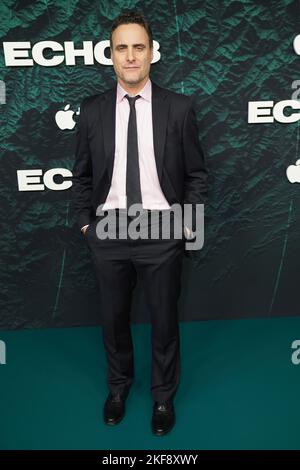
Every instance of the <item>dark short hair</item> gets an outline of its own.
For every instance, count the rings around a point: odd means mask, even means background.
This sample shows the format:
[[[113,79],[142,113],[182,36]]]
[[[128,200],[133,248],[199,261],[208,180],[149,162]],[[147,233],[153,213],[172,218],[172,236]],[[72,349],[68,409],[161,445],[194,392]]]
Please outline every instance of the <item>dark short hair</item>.
[[[114,20],[112,24],[110,35],[110,47],[112,50],[112,35],[114,30],[119,26],[123,24],[130,24],[134,23],[138,24],[143,27],[144,27],[148,35],[150,48],[154,47],[153,46],[153,38],[151,28],[144,16],[142,12],[135,10],[125,10],[116,18]]]

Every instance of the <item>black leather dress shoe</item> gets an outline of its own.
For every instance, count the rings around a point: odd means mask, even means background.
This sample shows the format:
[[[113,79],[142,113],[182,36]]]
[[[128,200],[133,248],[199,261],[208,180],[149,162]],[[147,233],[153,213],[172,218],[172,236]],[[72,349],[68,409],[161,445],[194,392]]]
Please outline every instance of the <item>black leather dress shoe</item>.
[[[154,434],[159,436],[167,434],[171,430],[175,423],[175,413],[174,406],[172,401],[167,401],[163,402],[155,402],[153,408],[152,421],[151,423],[152,431]]]
[[[113,425],[117,424],[121,421],[124,416],[125,412],[125,398],[118,394],[113,395],[112,393],[109,393],[104,405],[103,414],[104,421],[106,424]]]

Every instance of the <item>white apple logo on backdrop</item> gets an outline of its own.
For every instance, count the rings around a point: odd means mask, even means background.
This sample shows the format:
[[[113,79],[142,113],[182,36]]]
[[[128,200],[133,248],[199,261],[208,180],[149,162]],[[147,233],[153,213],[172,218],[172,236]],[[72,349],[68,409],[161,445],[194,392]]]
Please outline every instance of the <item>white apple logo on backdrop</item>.
[[[291,165],[287,168],[286,173],[288,180],[292,183],[296,183],[294,182],[300,183],[300,159],[298,159],[295,165]]]
[[[293,42],[293,46],[294,50],[297,55],[300,55],[300,36],[299,34],[294,38]]]
[[[61,130],[70,129],[72,130],[75,127],[76,123],[73,119],[74,111],[70,110],[70,104],[67,104],[64,108],[64,110],[62,110],[58,111],[55,115],[55,120],[57,125]],[[79,111],[77,111],[76,114],[79,114]]]

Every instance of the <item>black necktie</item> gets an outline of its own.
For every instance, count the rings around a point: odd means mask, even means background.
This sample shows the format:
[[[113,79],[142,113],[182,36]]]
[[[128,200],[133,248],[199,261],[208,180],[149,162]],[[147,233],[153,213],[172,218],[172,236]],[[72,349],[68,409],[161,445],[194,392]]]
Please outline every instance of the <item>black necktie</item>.
[[[131,97],[127,94],[124,96],[128,99],[130,107],[130,111],[128,124],[127,145],[127,156],[126,179],[127,211],[131,205],[137,203],[142,204],[142,200],[140,182],[139,160],[138,155],[138,146],[137,129],[136,116],[135,101],[141,96],[138,95]]]

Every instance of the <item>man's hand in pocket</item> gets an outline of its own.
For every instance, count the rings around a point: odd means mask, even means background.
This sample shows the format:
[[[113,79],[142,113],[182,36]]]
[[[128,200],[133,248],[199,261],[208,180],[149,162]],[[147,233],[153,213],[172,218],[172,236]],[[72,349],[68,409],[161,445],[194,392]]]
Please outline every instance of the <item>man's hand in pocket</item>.
[[[85,235],[86,231],[89,226],[89,225],[90,224],[86,225],[81,228],[81,232]]]

